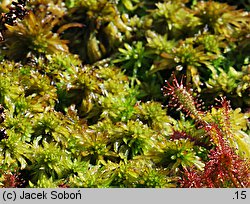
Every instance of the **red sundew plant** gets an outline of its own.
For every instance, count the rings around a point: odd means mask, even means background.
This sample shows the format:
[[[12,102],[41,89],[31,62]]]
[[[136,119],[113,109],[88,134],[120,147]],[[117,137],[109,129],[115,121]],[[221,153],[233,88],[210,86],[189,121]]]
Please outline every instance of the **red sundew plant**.
[[[198,103],[198,101],[191,95],[192,89],[187,89],[183,84],[183,76],[180,83],[179,84],[175,76],[176,75],[172,75],[173,79],[173,83],[172,85],[167,81],[166,80],[167,86],[164,86],[163,89],[164,95],[172,96],[171,97],[169,105],[177,108],[178,111],[183,110],[188,115],[193,118],[198,119],[196,120],[201,120],[203,113],[199,110],[201,105],[203,104]]]
[[[10,173],[5,173],[4,175],[3,186],[6,188],[18,188],[23,186],[25,182],[21,177],[21,174],[19,173],[14,173],[8,172]]]
[[[70,187],[66,184],[64,183],[57,186],[60,188],[68,188]]]
[[[184,169],[184,175],[180,182],[182,187],[193,187],[197,188],[204,187],[215,188],[224,187],[241,188],[245,188],[250,187],[250,182],[249,178],[250,174],[249,166],[249,162],[245,161],[238,156],[233,151],[229,146],[224,143],[223,149],[217,147],[211,150],[209,154],[209,161],[205,165],[204,172],[197,171],[196,169]]]
[[[204,172],[202,175],[202,181],[206,187],[234,187],[238,188],[242,187],[245,188],[250,186],[249,177],[249,164],[248,164],[237,155],[233,152],[232,148],[225,144],[225,141],[222,149],[216,148],[210,151],[209,159],[211,159],[206,163]]]
[[[196,99],[192,96],[191,89],[187,89],[183,84],[183,77],[179,83],[173,74],[173,83],[166,82],[168,85],[163,87],[164,94],[170,96],[170,105],[178,108],[178,110],[183,110],[187,115],[192,117],[200,128],[204,129],[208,136],[213,147],[209,152],[208,159],[205,163],[204,171],[199,171],[193,168],[188,169],[184,168],[184,175],[180,182],[180,187],[197,187],[195,188],[206,187],[214,188],[223,187],[228,187],[243,188],[250,187],[250,164],[249,159],[244,159],[237,155],[235,148],[230,146],[229,137],[231,140],[234,136],[231,131],[230,116],[229,112],[231,111],[230,102],[223,98],[219,101],[221,105],[223,117],[224,119],[223,123],[216,121],[209,121],[206,119],[206,112],[202,112],[199,108],[202,104],[198,104]],[[171,139],[176,139],[185,137],[192,140],[188,135],[181,131],[176,137]]]

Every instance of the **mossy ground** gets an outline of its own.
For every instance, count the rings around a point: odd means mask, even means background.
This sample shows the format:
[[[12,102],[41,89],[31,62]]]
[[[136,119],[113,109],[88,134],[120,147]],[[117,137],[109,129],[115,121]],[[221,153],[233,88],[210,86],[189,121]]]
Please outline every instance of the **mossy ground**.
[[[249,122],[250,88],[250,12],[250,4],[248,0],[233,1],[167,0],[163,1],[133,0],[32,0],[18,2],[25,2],[26,15],[8,23],[5,18],[9,12],[21,12],[8,1],[1,0],[0,9],[2,13],[1,26],[2,40],[0,47],[0,187],[93,187],[152,188],[185,187],[250,187],[250,126]]]

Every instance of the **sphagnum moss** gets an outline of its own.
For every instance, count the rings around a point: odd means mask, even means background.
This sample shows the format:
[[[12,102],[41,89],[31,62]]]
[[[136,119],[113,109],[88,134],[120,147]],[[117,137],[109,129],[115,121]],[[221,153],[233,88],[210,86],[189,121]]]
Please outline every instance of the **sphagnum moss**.
[[[53,1],[43,0],[26,0],[8,1],[2,0],[0,6],[1,15],[0,28],[0,187],[42,187],[46,188],[63,187],[88,187],[103,188],[112,187],[129,188],[210,187],[249,187],[249,163],[250,159],[249,118],[249,36],[250,26],[249,4],[245,1],[194,1],[190,0],[166,1],[129,0],[125,1],[98,0],[90,1],[68,0]]]

